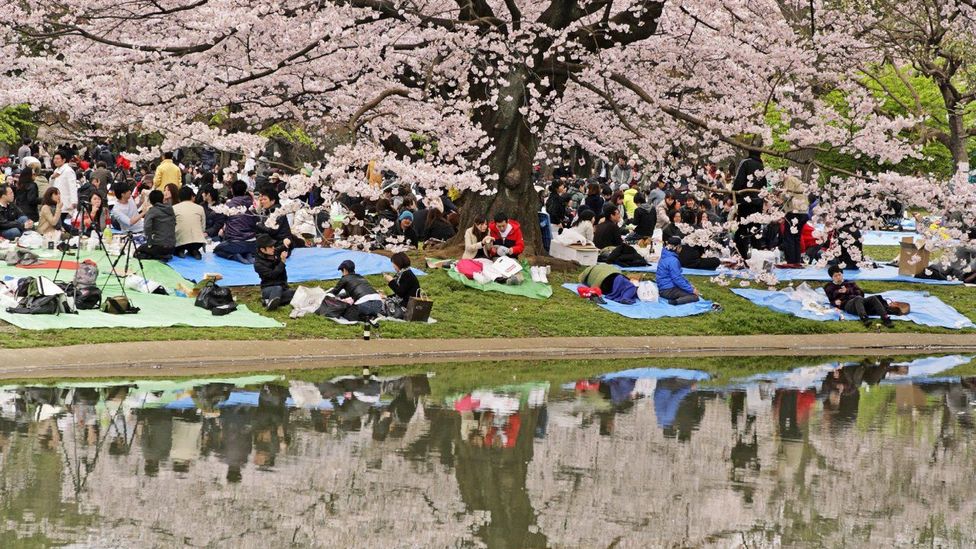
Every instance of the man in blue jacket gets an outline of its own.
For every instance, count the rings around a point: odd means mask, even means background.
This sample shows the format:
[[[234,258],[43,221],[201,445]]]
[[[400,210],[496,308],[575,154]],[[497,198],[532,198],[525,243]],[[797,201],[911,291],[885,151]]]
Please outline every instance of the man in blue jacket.
[[[662,252],[656,271],[656,280],[660,298],[672,305],[680,305],[699,301],[699,293],[682,274],[680,262],[678,258],[681,248],[681,237],[671,236]]]

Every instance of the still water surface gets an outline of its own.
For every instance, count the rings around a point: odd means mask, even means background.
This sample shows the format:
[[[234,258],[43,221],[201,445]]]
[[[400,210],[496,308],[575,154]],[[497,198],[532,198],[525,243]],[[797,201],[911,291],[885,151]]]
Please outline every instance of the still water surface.
[[[971,358],[954,356],[898,361],[872,359],[818,363],[741,378],[715,379],[693,369],[642,367],[601,374],[517,377],[489,367],[476,379],[459,382],[431,373],[336,377],[335,371],[216,379],[6,386],[0,389],[0,547],[67,545],[79,547],[465,547],[854,546],[973,546],[976,539],[976,378],[946,374]]]

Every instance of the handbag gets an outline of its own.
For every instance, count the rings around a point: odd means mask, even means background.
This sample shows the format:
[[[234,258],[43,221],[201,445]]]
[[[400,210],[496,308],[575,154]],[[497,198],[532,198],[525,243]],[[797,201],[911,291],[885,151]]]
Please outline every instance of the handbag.
[[[380,314],[385,317],[400,319],[404,319],[405,315],[405,310],[403,300],[398,296],[395,295],[384,298]]]
[[[123,296],[106,297],[102,304],[101,310],[106,313],[111,314],[133,314],[138,313],[140,309],[131,305],[127,297]]]
[[[416,322],[428,322],[432,308],[433,303],[422,291],[420,296],[414,296],[409,298],[402,318],[407,321]]]
[[[887,304],[887,310],[890,315],[903,316],[909,314],[911,311],[910,304],[905,302],[892,301]]]

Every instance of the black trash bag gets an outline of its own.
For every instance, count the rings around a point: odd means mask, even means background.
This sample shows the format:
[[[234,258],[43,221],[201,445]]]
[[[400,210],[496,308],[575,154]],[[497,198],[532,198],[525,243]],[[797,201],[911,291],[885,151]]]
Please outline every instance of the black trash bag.
[[[215,316],[222,316],[235,311],[237,307],[230,290],[227,288],[211,283],[201,289],[195,301],[195,306],[209,310]]]
[[[322,303],[316,311],[316,314],[330,318],[345,318],[345,315],[351,306],[347,303],[332,296],[327,296],[323,299]]]

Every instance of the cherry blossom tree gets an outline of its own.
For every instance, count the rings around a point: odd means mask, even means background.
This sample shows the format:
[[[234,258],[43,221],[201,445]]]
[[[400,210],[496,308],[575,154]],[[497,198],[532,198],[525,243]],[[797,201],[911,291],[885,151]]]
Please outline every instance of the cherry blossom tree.
[[[625,150],[659,170],[670,169],[669,153],[682,150],[681,168],[688,176],[703,159],[730,159],[747,149],[788,160],[813,186],[824,183],[841,190],[822,212],[833,223],[840,212],[852,210],[851,193],[867,194],[876,206],[890,193],[903,193],[909,204],[942,212],[947,182],[897,176],[898,163],[921,154],[904,132],[919,123],[912,116],[885,116],[878,98],[862,86],[860,69],[885,58],[869,39],[880,18],[864,7],[825,0],[344,0],[257,2],[221,0],[24,0],[11,7],[16,27],[0,44],[13,85],[0,92],[0,104],[28,102],[34,108],[111,129],[159,132],[166,137],[163,148],[199,143],[251,155],[264,146],[257,132],[276,123],[300,124],[314,138],[340,141],[326,153],[321,170],[291,176],[289,194],[296,196],[320,186],[328,199],[342,193],[374,197],[380,192],[367,184],[363,167],[372,160],[435,197],[451,187],[464,193],[463,227],[478,215],[505,210],[522,222],[531,250],[541,251],[536,214],[540,204],[530,178],[533,162],[546,162],[545,151],[575,146],[601,157]],[[956,5],[959,28],[973,29],[970,0],[944,1]],[[828,161],[838,155],[866,161],[872,171],[837,167]]]

